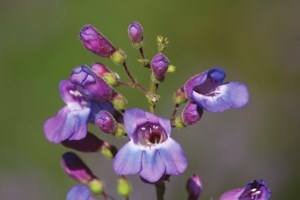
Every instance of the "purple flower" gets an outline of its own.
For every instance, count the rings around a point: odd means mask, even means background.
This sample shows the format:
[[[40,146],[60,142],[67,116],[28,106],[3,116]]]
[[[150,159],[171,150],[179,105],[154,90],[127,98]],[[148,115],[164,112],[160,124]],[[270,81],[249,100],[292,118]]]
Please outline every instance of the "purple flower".
[[[169,120],[155,116],[154,114],[146,112],[140,109],[135,108],[127,110],[124,114],[124,125],[130,139],[130,141],[122,147],[117,154],[114,160],[113,166],[116,173],[120,175],[137,174],[147,181],[152,182],[156,182],[164,175],[177,175],[182,173],[187,168],[187,161],[181,146],[171,138],[171,125]]]
[[[93,53],[103,57],[110,57],[116,50],[113,46],[111,42],[100,32],[94,27],[91,25],[85,25],[80,31],[80,38],[84,47]]]
[[[79,91],[90,99],[97,101],[106,101],[111,99],[113,94],[113,89],[103,80],[96,75],[89,67],[82,65],[82,66],[74,68],[72,71],[70,78],[70,81],[78,86],[77,88]]]
[[[96,178],[94,174],[92,172],[85,164],[76,154],[71,152],[66,152],[68,153],[64,153],[61,160],[61,164],[63,168],[65,173],[69,175],[70,177],[83,184],[87,184],[95,178]]]
[[[192,125],[199,121],[201,119],[203,112],[202,108],[197,105],[197,104],[190,102],[188,102],[184,108],[182,112],[182,119],[185,125]]]
[[[201,107],[205,110],[211,112],[221,112],[233,108],[240,108],[244,106],[248,103],[249,97],[249,93],[247,87],[243,83],[237,82],[228,82],[224,83],[225,73],[223,69],[219,68],[212,68],[200,74],[198,74],[192,77],[185,83],[184,88],[187,97],[191,100],[197,103],[199,107]]]
[[[100,111],[100,112],[96,114],[95,119],[95,124],[105,133],[114,133],[117,127],[117,123],[113,116],[110,112],[103,110]]]
[[[91,114],[90,103],[82,93],[78,91],[76,85],[67,80],[61,81],[59,86],[60,92],[62,98],[66,104],[55,116],[50,118],[45,122],[44,127],[44,132],[47,139],[51,142],[55,143],[59,143],[67,139],[72,140],[79,140],[85,137],[87,133],[87,125],[90,113]]]
[[[187,182],[186,186],[187,192],[188,190],[189,198],[187,199],[192,200],[197,200],[201,194],[203,190],[203,186],[200,178],[198,175],[194,175],[190,177]]]
[[[96,200],[92,195],[90,190],[87,186],[83,185],[77,185],[73,187],[72,187],[67,194],[66,200]]]
[[[164,80],[165,75],[168,69],[169,63],[169,61],[167,57],[162,53],[157,53],[152,59],[150,64],[151,66],[152,71],[155,77],[158,81],[160,81]]]
[[[143,40],[143,28],[141,24],[139,22],[135,21],[136,22],[132,22],[128,27],[128,35],[130,40],[135,44],[137,43],[141,43]]]
[[[271,191],[263,180],[254,180],[246,185],[245,187],[241,188],[234,189],[224,193],[220,198],[219,200],[266,200],[270,199],[271,195]]]

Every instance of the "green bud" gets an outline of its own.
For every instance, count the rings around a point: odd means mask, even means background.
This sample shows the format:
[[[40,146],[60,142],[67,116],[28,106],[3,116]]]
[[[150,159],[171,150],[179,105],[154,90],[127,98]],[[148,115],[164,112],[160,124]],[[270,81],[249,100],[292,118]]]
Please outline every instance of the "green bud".
[[[116,93],[113,98],[112,101],[112,103],[115,109],[120,110],[124,110],[126,106],[127,102],[126,98],[120,94],[118,93]]]
[[[177,116],[174,120],[173,125],[177,128],[184,128],[185,126],[183,121],[182,118]]]
[[[101,152],[104,157],[108,159],[112,159],[114,157],[113,152],[112,152],[110,147],[106,145],[103,145],[101,149]]]
[[[173,99],[174,103],[179,105],[185,103],[187,100],[185,93],[183,88],[178,88],[180,89],[177,89],[173,97]]]
[[[167,71],[169,73],[174,73],[176,71],[176,67],[173,65],[169,65]]]
[[[118,85],[119,81],[118,75],[115,73],[105,73],[103,76],[104,81],[111,86],[115,86]]]
[[[116,130],[114,134],[116,137],[123,137],[125,134],[126,133],[125,130],[124,126],[122,124],[118,123],[117,126]]]
[[[132,192],[132,188],[130,184],[126,178],[122,177],[118,179],[117,187],[117,191],[119,195],[125,197],[130,196],[128,195]]]
[[[100,180],[96,179],[94,179],[88,183],[88,185],[91,191],[95,194],[101,194],[103,192],[103,188],[104,188],[103,184]]]
[[[116,50],[111,56],[110,59],[116,64],[123,64],[125,61],[127,57],[125,53],[122,49],[120,49]]]

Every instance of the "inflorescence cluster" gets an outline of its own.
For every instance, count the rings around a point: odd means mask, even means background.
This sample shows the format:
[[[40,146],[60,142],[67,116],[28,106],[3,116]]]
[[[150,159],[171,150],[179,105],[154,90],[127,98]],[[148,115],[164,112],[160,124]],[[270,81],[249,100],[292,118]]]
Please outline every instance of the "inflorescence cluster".
[[[160,117],[155,114],[155,107],[159,100],[158,89],[160,84],[165,80],[167,73],[175,73],[175,66],[170,64],[170,61],[164,53],[169,41],[166,37],[157,36],[157,54],[150,59],[146,59],[143,48],[143,26],[137,22],[132,22],[128,28],[128,35],[133,46],[139,50],[140,57],[137,61],[149,71],[151,77],[149,89],[143,86],[130,71],[126,61],[127,56],[123,50],[114,46],[104,35],[91,25],[85,25],[80,31],[80,39],[84,48],[101,57],[109,59],[114,63],[123,67],[129,80],[124,82],[118,74],[102,63],[95,63],[91,65],[82,65],[73,69],[68,79],[61,81],[59,85],[60,95],[65,104],[56,115],[48,119],[44,125],[44,132],[47,140],[53,143],[61,144],[68,148],[82,152],[100,152],[107,158],[113,160],[112,168],[119,177],[117,187],[118,194],[128,200],[132,188],[126,177],[128,175],[138,174],[143,182],[155,185],[157,199],[164,199],[165,183],[172,176],[181,174],[186,170],[188,163],[186,156],[181,146],[171,137],[172,128],[183,128],[197,123],[201,118],[204,112],[222,112],[229,109],[240,108],[246,105],[249,99],[249,93],[245,84],[238,82],[225,82],[225,73],[222,68],[214,67],[191,77],[174,92],[174,109],[169,118]],[[63,153],[61,164],[64,172],[80,183],[69,190],[66,200],[94,200],[101,197],[106,200],[115,199],[107,193],[103,183],[74,152]],[[270,198],[271,193],[264,180],[254,180],[243,187],[224,193],[218,200],[266,200]],[[122,86],[136,89],[143,93],[149,104],[149,112],[139,108],[127,108],[127,99],[115,89]],[[98,127],[102,132],[117,137],[128,137],[129,141],[118,150],[115,146],[98,138],[95,134],[89,132],[88,127],[90,123]],[[187,199],[192,200],[198,199],[202,192],[203,186],[199,176],[193,174],[186,183]]]

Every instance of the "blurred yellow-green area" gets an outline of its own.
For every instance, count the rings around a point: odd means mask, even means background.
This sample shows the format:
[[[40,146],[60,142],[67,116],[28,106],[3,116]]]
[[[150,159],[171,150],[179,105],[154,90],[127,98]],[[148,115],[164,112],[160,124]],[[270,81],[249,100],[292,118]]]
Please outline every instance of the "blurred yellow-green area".
[[[161,100],[157,109],[162,116],[169,116],[172,110],[171,97],[176,88],[180,87],[188,77],[213,66],[223,66],[227,73],[227,80],[241,81],[248,84],[251,94],[251,101],[247,107],[222,113],[205,113],[202,120],[196,125],[185,129],[173,131],[173,137],[182,144],[189,161],[189,166],[184,175],[171,178],[171,182],[167,184],[166,199],[186,200],[185,181],[193,173],[200,174],[204,184],[203,200],[217,199],[226,190],[241,186],[253,179],[262,178],[267,181],[273,192],[272,200],[294,200],[299,198],[300,178],[299,174],[300,164],[299,110],[300,102],[299,90],[300,70],[300,0],[253,0],[249,1],[233,0],[150,0],[92,0],[88,1],[54,0],[0,0],[0,86],[1,90],[0,175],[0,200],[64,200],[66,193],[76,183],[63,173],[60,166],[60,156],[66,149],[59,145],[51,144],[45,140],[42,129],[44,120],[55,114],[63,104],[59,97],[58,88],[59,81],[67,78],[73,67],[82,64],[89,64],[96,61],[106,63],[126,80],[122,68],[88,52],[81,46],[78,35],[80,28],[85,24],[90,23],[97,27],[116,45],[126,51],[130,69],[142,83],[147,84],[149,79],[147,70],[137,63],[138,53],[131,45],[127,36],[127,25],[135,19],[143,24],[145,32],[145,53],[148,58],[155,54],[155,36],[161,34],[169,37],[170,43],[166,53],[177,70],[175,74],[170,74],[160,88]],[[112,170],[111,162],[103,158],[99,152],[81,156],[104,182],[108,192],[116,196],[116,176]],[[131,199],[136,200],[155,200],[154,186],[143,184],[137,176],[130,176],[134,189]],[[122,93],[127,95],[130,107],[146,107],[145,98],[137,91],[120,89]],[[106,139],[120,146],[126,142],[126,138],[116,141],[112,137],[106,136],[95,128],[91,127],[98,136]]]

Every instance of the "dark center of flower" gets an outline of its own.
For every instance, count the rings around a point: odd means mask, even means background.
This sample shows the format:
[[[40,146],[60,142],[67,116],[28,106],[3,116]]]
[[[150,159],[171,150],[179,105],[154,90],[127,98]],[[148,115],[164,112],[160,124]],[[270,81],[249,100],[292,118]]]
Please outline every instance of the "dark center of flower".
[[[167,136],[164,130],[159,124],[149,123],[145,123],[137,128],[136,133],[135,142],[146,146],[151,146],[155,144],[159,144],[164,142],[167,138]]]
[[[75,101],[79,103],[80,105],[84,106],[88,103],[87,102],[85,97],[80,91],[71,89],[68,91],[70,95],[71,95],[74,100]]]
[[[263,182],[261,181],[257,181],[255,180],[247,185],[243,193],[240,195],[239,200],[260,200],[260,199],[262,196],[265,189],[265,186]]]

